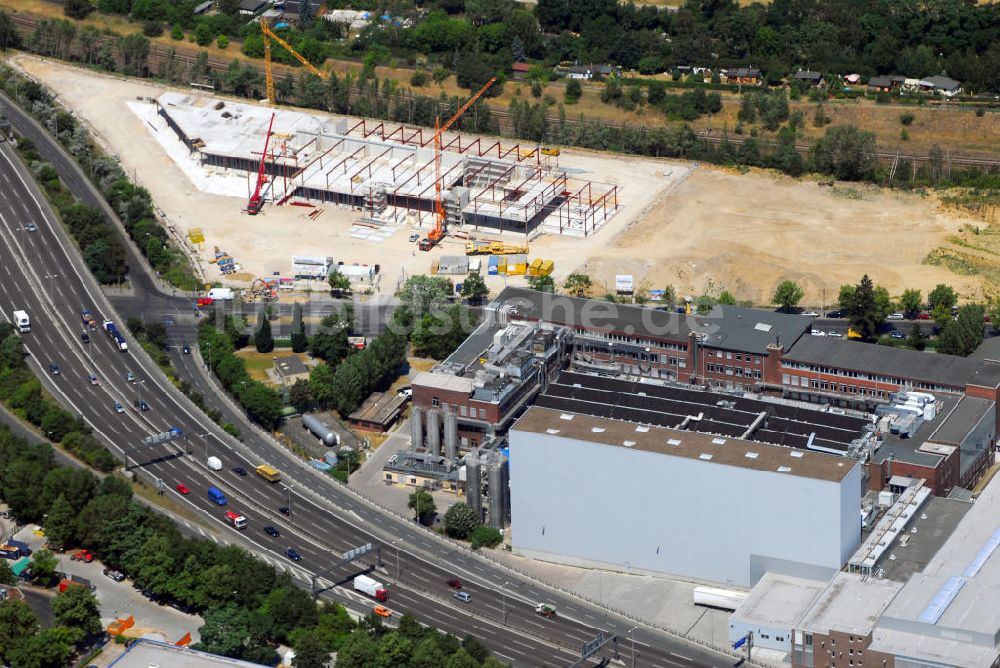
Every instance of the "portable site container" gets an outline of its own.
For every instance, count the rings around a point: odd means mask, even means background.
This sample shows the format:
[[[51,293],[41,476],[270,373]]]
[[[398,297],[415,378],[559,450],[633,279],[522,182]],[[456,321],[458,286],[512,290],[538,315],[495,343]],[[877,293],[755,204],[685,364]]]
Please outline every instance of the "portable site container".
[[[551,260],[545,260],[541,262],[539,269],[539,276],[547,276],[551,275],[554,269],[554,262]]]
[[[541,274],[539,272],[542,261],[540,258],[535,258],[537,259],[532,260],[528,266],[526,274],[529,276],[538,276]]]
[[[497,275],[499,272],[499,258],[495,255],[490,255],[487,266],[488,268],[488,275]]]

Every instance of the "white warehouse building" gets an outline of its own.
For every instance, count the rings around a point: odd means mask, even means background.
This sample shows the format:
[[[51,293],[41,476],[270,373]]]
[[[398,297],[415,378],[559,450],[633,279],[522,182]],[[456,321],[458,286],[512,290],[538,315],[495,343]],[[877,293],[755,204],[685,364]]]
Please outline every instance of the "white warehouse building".
[[[532,406],[510,430],[510,479],[513,550],[524,556],[569,564],[676,576],[749,588],[767,572],[814,579],[828,579],[846,562],[859,545],[862,465],[855,459],[612,419],[558,411]]]

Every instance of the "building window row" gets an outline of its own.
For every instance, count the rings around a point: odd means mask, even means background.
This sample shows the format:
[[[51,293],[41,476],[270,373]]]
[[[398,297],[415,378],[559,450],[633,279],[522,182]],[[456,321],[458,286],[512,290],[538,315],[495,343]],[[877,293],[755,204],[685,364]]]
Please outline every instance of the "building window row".
[[[760,365],[761,361],[761,357],[747,353],[734,353],[729,351],[715,350],[715,357],[719,359],[734,360],[740,362],[752,363],[755,365]],[[712,357],[712,351],[708,351],[708,357]]]
[[[666,350],[684,351],[688,350],[686,346],[677,344],[638,338],[610,332],[602,332],[579,327],[575,330],[578,335],[596,338],[598,338],[614,342],[620,342],[635,345]]]
[[[959,388],[924,382],[915,382],[905,379],[830,367],[802,363],[783,360],[782,364],[783,370],[797,370],[856,379],[896,386],[910,385],[918,389],[939,392],[954,392],[963,390]]]

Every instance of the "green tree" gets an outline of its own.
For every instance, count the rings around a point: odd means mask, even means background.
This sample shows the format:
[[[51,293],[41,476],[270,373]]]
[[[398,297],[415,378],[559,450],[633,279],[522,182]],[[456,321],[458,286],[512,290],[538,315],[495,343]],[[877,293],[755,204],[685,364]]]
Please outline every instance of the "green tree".
[[[535,276],[533,277],[528,277],[528,287],[534,290],[551,293],[555,292],[555,284],[553,278],[550,276]]]
[[[867,273],[855,288],[849,309],[849,315],[852,327],[866,340],[872,340],[883,320],[883,315],[879,311],[875,296],[875,288]]]
[[[254,336],[255,346],[258,353],[269,353],[273,351],[274,347],[274,341],[269,320],[265,311],[258,312],[257,327]]]
[[[838,305],[840,309],[850,311],[853,305],[856,288],[856,286],[854,285],[847,284],[840,286],[838,297]]]
[[[489,290],[483,278],[478,274],[469,274],[467,278],[462,282],[461,295],[469,300],[469,304],[478,305],[489,295]]]
[[[19,48],[21,44],[20,34],[17,29],[13,21],[6,12],[0,10],[0,51],[5,51],[9,48]]]
[[[371,636],[365,633],[353,633],[342,646],[337,657],[337,668],[371,668],[374,664],[377,651],[375,642]]]
[[[275,430],[282,422],[282,403],[280,395],[273,389],[257,381],[251,380],[239,389],[237,398],[252,419],[268,430]]]
[[[304,352],[308,349],[309,343],[304,327],[301,304],[295,303],[293,307],[291,330],[290,338],[293,352],[299,353]]]
[[[337,395],[336,377],[334,369],[329,364],[319,364],[311,368],[308,389],[312,399],[321,408],[329,408],[334,405]]]
[[[793,281],[786,280],[779,283],[774,292],[772,299],[772,303],[777,304],[782,312],[790,312],[798,303],[802,298],[804,293],[801,287]]]
[[[331,364],[336,364],[346,357],[350,351],[349,336],[349,321],[343,321],[338,314],[330,314],[322,320],[320,329],[310,338],[310,351],[313,356],[326,361]]]
[[[589,297],[593,286],[592,280],[588,275],[579,273],[572,273],[566,279],[563,285],[564,290],[570,295],[578,297]]]
[[[6,560],[0,560],[0,585],[11,585],[15,584],[17,579]],[[0,655],[0,661],[2,661],[2,655]]]
[[[195,40],[198,45],[203,47],[207,46],[211,43],[214,36],[211,26],[206,22],[203,21],[198,23],[195,29]]]
[[[938,339],[936,348],[939,353],[963,356],[968,356],[982,343],[984,331],[984,311],[981,305],[975,304],[968,304],[961,307],[956,318],[945,324]]]
[[[439,668],[445,664],[445,657],[438,644],[437,640],[433,637],[427,637],[418,642],[415,647],[410,662],[411,668]]]
[[[460,647],[455,653],[450,656],[444,666],[444,668],[479,668],[480,664],[465,650]]]
[[[56,577],[56,570],[58,566],[58,561],[51,551],[45,549],[34,551],[30,564],[31,577],[33,582],[42,586],[50,586],[54,584]]]
[[[12,648],[9,653],[11,665],[27,668],[63,668],[71,663],[72,648],[71,643],[67,641],[67,630],[63,627],[56,627],[43,630],[22,640],[18,645]]]
[[[310,388],[310,380],[298,378],[289,389],[288,394],[289,403],[300,413],[305,413],[311,408],[313,401],[312,394]],[[328,365],[318,365],[322,367]]]
[[[407,665],[413,649],[412,641],[398,633],[387,633],[380,640],[377,647],[374,667],[379,668],[394,668]]]
[[[336,294],[350,293],[352,289],[351,283],[349,278],[337,269],[332,269],[328,275],[328,282],[332,292]]]
[[[101,632],[102,628],[97,600],[93,593],[87,588],[74,586],[59,594],[52,600],[52,609],[57,623],[64,626],[81,630],[84,637],[95,635]]]
[[[77,513],[69,503],[63,494],[59,494],[53,503],[45,520],[44,526],[47,538],[54,543],[64,547],[68,547],[76,544],[79,527]]]
[[[19,646],[26,639],[37,634],[40,628],[39,620],[29,605],[22,600],[9,598],[0,603],[0,662],[4,665],[13,665],[11,655],[15,647]]]
[[[850,125],[828,127],[823,137],[816,141],[811,148],[811,156],[814,167],[819,172],[832,175],[839,179],[857,181],[870,179],[874,177],[877,161],[875,135]]]
[[[926,348],[927,337],[923,332],[920,323],[914,323],[913,327],[907,340],[907,345],[917,351],[922,351]]]
[[[312,23],[315,17],[315,10],[312,5],[310,0],[303,0],[299,6],[299,26],[303,29],[308,28]],[[317,62],[320,66],[322,63]]]
[[[900,306],[906,318],[911,320],[916,318],[920,312],[923,304],[921,292],[919,289],[905,289],[900,299]]]
[[[194,647],[207,652],[245,660],[267,662],[274,654],[268,642],[269,621],[262,613],[232,605],[213,608],[204,613],[205,624],[198,630],[202,640]]]
[[[444,359],[458,347],[475,327],[474,314],[463,306],[455,304],[442,311],[438,310],[427,313],[417,321],[411,336],[414,353],[420,356],[429,356],[435,359]]]
[[[482,664],[489,656],[489,652],[479,639],[471,635],[466,635],[462,641],[461,646],[477,663]]]
[[[567,81],[564,96],[564,100],[565,104],[576,104],[579,100],[582,94],[582,86],[579,80],[575,79],[571,79]]]
[[[465,502],[459,502],[450,506],[446,512],[444,518],[444,524],[447,534],[452,537],[459,539],[466,539],[481,522],[479,514]]]
[[[88,0],[68,0],[64,5],[64,12],[67,17],[78,20],[82,20],[88,16],[90,12],[94,9]]]
[[[436,504],[431,494],[422,489],[418,489],[409,495],[408,506],[414,512],[416,517],[422,522],[427,523],[433,516],[436,512]]]
[[[950,310],[957,304],[958,298],[957,293],[949,286],[945,284],[939,284],[928,294],[928,306],[932,310],[940,306],[946,309]]]
[[[484,525],[478,525],[472,532],[470,538],[471,546],[474,550],[483,547],[493,547],[502,541],[502,534],[496,529],[492,527]]]
[[[295,656],[292,665],[296,668],[325,668],[330,661],[330,650],[322,633],[314,629],[309,629],[300,635],[294,645]]]
[[[414,319],[419,319],[430,309],[432,304],[444,302],[454,293],[451,281],[442,277],[432,276],[415,275],[409,277],[400,290],[398,295],[402,305],[408,308]]]

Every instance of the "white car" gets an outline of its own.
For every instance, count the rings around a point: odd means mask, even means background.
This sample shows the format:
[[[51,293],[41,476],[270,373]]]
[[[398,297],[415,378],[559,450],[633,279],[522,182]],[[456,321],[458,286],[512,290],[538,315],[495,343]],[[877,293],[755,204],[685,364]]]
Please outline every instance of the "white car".
[[[840,332],[836,331],[829,331],[828,336],[837,338],[841,338],[842,334]]]
[[[801,313],[801,315],[811,317],[818,317],[820,313],[813,311],[809,311],[811,312],[807,312]]]
[[[902,313],[892,313],[887,316],[887,320],[904,320],[905,318],[904,314]]]
[[[823,331],[821,330],[811,330],[810,334],[814,336],[824,337],[828,335]]]

